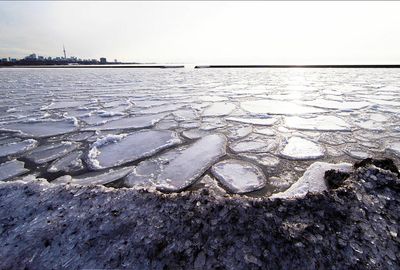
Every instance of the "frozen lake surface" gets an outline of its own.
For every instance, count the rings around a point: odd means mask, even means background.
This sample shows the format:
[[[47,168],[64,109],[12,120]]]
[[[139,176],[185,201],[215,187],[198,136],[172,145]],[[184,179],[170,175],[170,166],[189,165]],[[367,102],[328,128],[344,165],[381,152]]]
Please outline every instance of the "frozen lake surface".
[[[196,189],[204,185],[231,193],[245,194],[253,196],[266,196],[286,190],[316,161],[336,163],[349,162],[368,157],[390,156],[398,162],[400,154],[400,69],[200,69],[68,69],[2,68],[0,72],[0,173],[2,181],[40,177],[55,183],[73,182],[83,184],[101,184],[117,187],[142,187],[169,192],[176,192],[187,189]]]

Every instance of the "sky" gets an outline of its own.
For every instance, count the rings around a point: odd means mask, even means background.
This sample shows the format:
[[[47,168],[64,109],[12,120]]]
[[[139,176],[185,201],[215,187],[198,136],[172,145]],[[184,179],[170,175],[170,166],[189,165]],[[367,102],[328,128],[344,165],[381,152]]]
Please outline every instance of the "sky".
[[[319,2],[207,2],[155,2],[7,2],[0,2],[0,57],[12,57],[21,58],[31,53],[47,56],[61,56],[63,43],[68,55],[84,58],[94,58],[105,57],[109,60],[144,62],[208,64],[400,64],[400,2],[349,2],[345,1]]]

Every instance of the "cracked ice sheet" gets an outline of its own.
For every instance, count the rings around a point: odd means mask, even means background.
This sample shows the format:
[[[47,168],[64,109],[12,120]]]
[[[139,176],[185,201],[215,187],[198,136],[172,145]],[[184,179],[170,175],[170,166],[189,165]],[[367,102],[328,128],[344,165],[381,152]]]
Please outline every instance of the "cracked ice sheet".
[[[290,188],[283,192],[276,193],[270,197],[271,199],[280,198],[292,198],[303,197],[309,192],[313,193],[320,192],[328,189],[324,177],[326,171],[331,170],[338,170],[342,172],[351,172],[352,168],[352,164],[346,163],[335,164],[331,164],[323,162],[315,162],[307,169],[303,176],[296,181]]]
[[[29,139],[19,142],[12,142],[7,144],[1,145],[0,146],[0,157],[4,157],[10,155],[14,155],[23,153],[30,150],[34,148],[38,145],[37,141],[33,139]]]
[[[66,140],[73,141],[85,141],[91,137],[95,135],[95,132],[90,131],[88,132],[81,132],[74,134],[69,135],[65,137]]]
[[[29,172],[29,170],[24,168],[24,162],[16,160],[11,160],[13,161],[9,161],[2,164],[0,164],[0,181],[3,181],[8,180],[14,177],[19,176],[28,172]]]
[[[321,113],[325,112],[324,110],[312,107],[305,106],[297,104],[293,102],[284,101],[270,100],[258,100],[254,101],[249,101],[241,102],[241,107],[245,110],[253,114],[267,114],[298,115],[302,114]]]
[[[28,153],[25,157],[29,160],[37,164],[41,164],[54,160],[63,156],[71,152],[79,147],[79,143],[67,142],[60,142],[62,143],[57,143],[46,145],[40,146]]]
[[[182,136],[189,139],[197,139],[206,136],[210,134],[210,131],[201,130],[195,129],[189,129],[191,130],[186,130],[182,132]]]
[[[124,182],[127,186],[132,187],[137,187],[148,188],[155,187],[157,178],[166,165],[173,160],[178,157],[180,153],[184,150],[188,148],[186,145],[181,147],[175,148],[161,154],[145,160],[140,162],[137,166],[135,166],[132,172],[124,178]]]
[[[336,101],[332,100],[316,99],[316,100],[305,102],[305,104],[310,106],[327,109],[336,109],[340,110],[351,111],[361,109],[366,107],[370,105],[370,103],[369,102],[361,101]]]
[[[381,122],[377,122],[372,120],[361,120],[359,121],[355,121],[355,125],[363,129],[375,131],[385,131],[385,127],[384,126]]]
[[[101,116],[96,113],[98,112],[91,112],[89,113],[79,117],[80,120],[88,124],[89,125],[99,125],[104,124],[108,122],[113,120],[117,120],[122,118],[122,116],[116,116],[106,117],[106,118]],[[86,130],[87,130],[91,128],[86,128]]]
[[[227,140],[225,136],[221,134],[213,134],[202,138],[197,141],[179,154],[180,155],[168,163],[158,176],[156,181],[157,189],[163,191],[170,191],[174,192],[183,190],[193,184],[197,179],[199,177],[220,158],[226,154],[226,146]]]
[[[204,116],[220,116],[229,115],[236,107],[233,103],[221,102],[216,102],[218,103],[214,103],[205,109],[202,114]]]
[[[139,129],[151,127],[153,126],[161,120],[166,117],[167,114],[156,114],[158,115],[141,116],[124,118],[108,122],[102,125],[87,128],[84,130],[107,130],[128,129]]]
[[[392,142],[387,145],[386,150],[387,150],[394,153],[396,156],[400,157],[400,141],[396,142]]]
[[[198,98],[202,101],[209,102],[217,102],[224,101],[228,100],[228,98],[220,96],[214,96],[210,95],[212,96],[201,96]]]
[[[312,118],[306,118],[295,116],[285,118],[285,123],[286,127],[293,129],[302,130],[329,131],[351,131],[351,126],[342,119],[335,116],[328,116],[323,115]]]
[[[260,168],[253,164],[245,161],[231,159],[222,161],[212,166],[211,171],[217,180],[232,193],[242,194],[254,191],[263,188],[266,184],[266,179],[264,174]]]
[[[277,121],[277,119],[273,118],[245,118],[233,117],[229,117],[225,120],[231,121],[250,124],[256,125],[269,126],[270,126],[276,123]]]
[[[21,134],[21,136],[38,138],[56,136],[54,135],[59,135],[72,132],[77,130],[76,122],[71,119],[66,119],[64,120],[59,120],[37,121],[31,121],[16,123],[11,123],[1,126],[0,127],[0,131],[8,131],[17,132]]]
[[[302,160],[315,159],[320,158],[324,156],[325,150],[320,146],[313,142],[300,137],[291,137],[284,148],[280,153],[283,157],[290,159],[297,160]]]
[[[111,183],[120,179],[124,177],[132,171],[134,167],[130,166],[132,167],[127,167],[115,169],[110,169],[105,172],[93,172],[74,177],[68,175],[62,176],[58,178],[51,182],[52,183],[56,184],[69,183],[83,185],[103,185]]]
[[[237,153],[242,153],[246,152],[250,153],[263,153],[268,152],[275,148],[277,146],[277,142],[274,140],[243,140],[230,144],[229,148],[234,152]]]
[[[260,129],[255,129],[254,132],[258,134],[269,136],[274,136],[275,134],[274,130],[273,130],[270,128],[264,128]]]
[[[64,172],[70,172],[82,170],[84,168],[81,157],[83,156],[83,152],[81,151],[75,151],[77,152],[72,152],[63,157],[60,158],[55,161],[48,167],[47,171],[52,173],[61,171]]]
[[[47,110],[60,109],[76,107],[80,107],[85,106],[91,104],[86,101],[55,101],[57,102],[53,102],[47,106],[42,107],[41,110]]]
[[[229,129],[229,133],[228,138],[232,140],[235,140],[243,138],[249,135],[253,130],[252,126],[245,126],[241,127],[237,127],[231,128]]]
[[[88,165],[91,169],[96,170],[117,166],[143,158],[151,156],[162,150],[176,145],[181,143],[181,141],[176,133],[168,130],[147,130],[145,131],[141,131],[122,136],[118,138],[110,140],[100,139],[92,145],[89,152],[86,157]]]
[[[178,110],[172,113],[175,117],[176,120],[180,122],[183,121],[191,121],[195,120],[199,118],[198,114],[194,110],[190,109],[180,109],[182,110]]]
[[[181,104],[170,104],[168,105],[156,107],[152,107],[144,110],[140,110],[136,112],[140,112],[142,114],[157,114],[166,112],[170,112],[175,111],[183,107],[185,105]]]

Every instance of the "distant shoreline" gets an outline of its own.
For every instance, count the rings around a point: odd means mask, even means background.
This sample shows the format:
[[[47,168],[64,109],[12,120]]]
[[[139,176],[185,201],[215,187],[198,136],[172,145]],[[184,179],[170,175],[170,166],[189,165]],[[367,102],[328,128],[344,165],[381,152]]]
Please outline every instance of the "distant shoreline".
[[[242,68],[305,68],[400,68],[400,63],[399,65],[394,65],[198,65],[194,66],[194,69],[219,69]],[[44,68],[48,69],[57,68],[70,68],[74,69],[79,68],[151,68],[156,69],[179,68],[185,68],[185,65],[142,65],[138,64],[134,65],[124,65],[119,64],[115,65],[0,65],[0,68]]]
[[[0,68],[53,68],[70,68],[74,69],[79,68],[153,68],[157,69],[172,68],[183,68],[186,66],[182,65],[12,65],[10,66],[0,66]]]
[[[395,64],[397,65],[201,65],[195,66],[195,69],[212,68],[400,68],[400,65]]]

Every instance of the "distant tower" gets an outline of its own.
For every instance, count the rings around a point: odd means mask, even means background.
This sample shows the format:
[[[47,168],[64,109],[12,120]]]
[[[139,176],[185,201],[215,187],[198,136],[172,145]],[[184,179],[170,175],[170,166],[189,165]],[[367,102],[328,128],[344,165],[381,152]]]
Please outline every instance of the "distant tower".
[[[63,46],[64,59],[67,59],[66,54],[65,46],[63,45]]]

